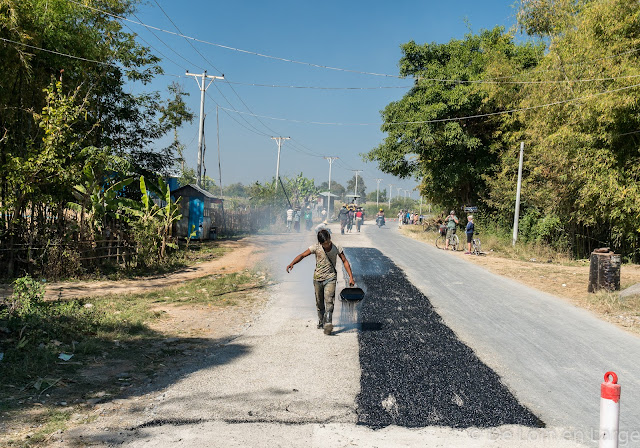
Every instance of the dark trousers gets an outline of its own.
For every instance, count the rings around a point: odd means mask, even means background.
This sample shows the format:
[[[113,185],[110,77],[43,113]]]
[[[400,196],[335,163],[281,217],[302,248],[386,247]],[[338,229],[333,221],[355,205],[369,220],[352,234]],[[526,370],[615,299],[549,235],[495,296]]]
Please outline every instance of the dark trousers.
[[[335,294],[337,281],[335,278],[330,280],[320,281],[314,280],[314,285],[316,300],[316,305],[319,323],[322,324],[328,324],[332,323],[332,315],[334,310]]]

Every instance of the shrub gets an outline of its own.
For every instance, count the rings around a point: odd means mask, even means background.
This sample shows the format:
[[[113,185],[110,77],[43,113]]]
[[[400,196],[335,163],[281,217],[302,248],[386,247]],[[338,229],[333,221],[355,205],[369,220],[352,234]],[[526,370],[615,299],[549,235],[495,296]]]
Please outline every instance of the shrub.
[[[15,280],[13,286],[13,293],[5,302],[6,308],[5,312],[9,320],[15,317],[23,318],[35,312],[39,304],[43,301],[44,295],[44,285],[28,275]]]

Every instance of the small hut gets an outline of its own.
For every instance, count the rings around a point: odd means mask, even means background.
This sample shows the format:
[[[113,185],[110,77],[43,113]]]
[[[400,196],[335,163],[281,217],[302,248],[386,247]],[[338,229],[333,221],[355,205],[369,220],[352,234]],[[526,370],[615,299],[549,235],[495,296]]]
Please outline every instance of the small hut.
[[[318,194],[322,199],[322,207],[327,210],[327,216],[329,217],[333,216],[335,199],[340,197],[339,196],[331,193],[327,191],[328,192],[322,192]]]
[[[182,219],[175,224],[174,235],[180,237],[188,237],[192,230],[196,232],[196,238],[201,239],[216,239],[218,232],[218,227],[222,225],[222,222],[217,223],[215,219],[217,212],[223,208],[223,199],[217,198],[207,191],[193,184],[189,184],[171,191],[171,196],[176,201],[181,198],[180,203]]]

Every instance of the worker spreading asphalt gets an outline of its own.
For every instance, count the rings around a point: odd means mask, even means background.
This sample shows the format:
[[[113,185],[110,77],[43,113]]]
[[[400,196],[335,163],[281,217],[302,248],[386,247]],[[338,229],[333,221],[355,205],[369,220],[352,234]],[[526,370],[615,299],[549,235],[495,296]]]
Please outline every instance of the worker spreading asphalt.
[[[97,410],[98,420],[65,435],[65,441],[106,446],[151,447],[262,447],[417,446],[533,448],[595,446],[586,428],[597,428],[599,388],[605,370],[617,370],[623,387],[621,428],[630,436],[638,417],[640,340],[560,300],[491,274],[455,256],[401,236],[398,231],[366,225],[361,233],[341,236],[334,230],[335,242],[345,247],[358,285],[366,289],[365,299],[358,307],[358,324],[350,323],[339,302],[335,315],[341,318],[329,337],[315,327],[316,314],[311,279],[313,260],[302,261],[290,275],[284,272],[289,261],[313,242],[313,232],[278,236],[267,256],[278,284],[271,289],[271,300],[262,314],[237,338],[190,365],[171,385],[140,395],[127,404]],[[339,269],[338,290],[346,285]]]

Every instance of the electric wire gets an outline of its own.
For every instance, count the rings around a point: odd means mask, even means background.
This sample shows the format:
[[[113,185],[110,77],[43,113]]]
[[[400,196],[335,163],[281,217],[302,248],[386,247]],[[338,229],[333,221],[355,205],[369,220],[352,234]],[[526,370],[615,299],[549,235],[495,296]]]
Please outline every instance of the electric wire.
[[[178,33],[124,17],[104,10],[80,3],[74,0],[66,0],[72,3],[113,17],[117,19],[127,21],[146,28],[155,30],[197,42],[221,48],[265,58],[330,70],[390,78],[399,79],[405,78],[405,76],[395,75],[335,67],[319,64],[295,60],[294,59],[278,57],[257,52],[233,47],[200,39],[178,32]],[[497,78],[493,78],[482,80],[462,80],[430,78],[421,78],[427,80],[441,82],[466,83],[499,83],[522,84],[536,83],[545,81],[498,81],[498,79],[506,79],[521,75],[519,74]],[[589,61],[578,62],[574,65],[583,65],[592,62],[612,58],[639,51],[640,49],[633,49],[617,54]],[[559,71],[564,69],[550,69],[540,70],[540,72],[547,71]],[[548,81],[551,82],[571,82],[568,80]],[[520,74],[528,74],[526,71]]]
[[[270,119],[280,121],[287,121],[296,123],[320,125],[349,126],[365,126],[392,125],[417,124],[426,124],[443,122],[458,121],[520,112],[569,103],[607,94],[639,87],[640,83],[628,86],[599,92],[583,96],[539,105],[531,106],[503,111],[479,114],[468,116],[447,118],[428,120],[404,121],[398,122],[376,123],[354,123],[332,122],[307,121],[259,115],[260,118]],[[236,111],[237,113],[246,114],[246,112],[242,112]]]
[[[176,51],[163,40],[152,30],[148,30],[153,36],[172,52],[189,64],[192,64],[198,68],[205,70],[203,67],[201,67],[187,59],[179,53]],[[181,67],[187,72],[187,68],[184,66]],[[132,15],[137,18],[139,18],[134,14]],[[139,34],[136,33],[137,36],[140,37]],[[132,29],[127,26],[127,28]]]
[[[221,74],[224,73],[219,69],[201,52],[197,49],[189,39],[183,38],[200,56],[208,64]],[[154,0],[154,2],[165,16],[182,36],[183,33],[175,22],[161,6],[157,0]],[[246,103],[232,86],[230,87],[236,96],[250,113],[253,113]],[[234,109],[235,108],[220,89],[215,82],[214,86],[229,105]],[[257,119],[267,130],[276,133],[258,118]],[[243,120],[251,127],[257,131],[259,130],[243,118]],[[137,16],[136,19],[140,20]],[[200,68],[204,70],[201,66]]]
[[[472,84],[542,84],[565,83],[593,82],[612,81],[623,79],[631,79],[640,77],[640,74],[626,75],[596,78],[583,78],[559,80],[515,81],[495,81],[501,77],[496,78],[475,80],[468,80],[437,78],[429,78],[417,77],[414,79],[425,81],[459,84],[471,83]],[[284,85],[251,83],[247,83],[230,81],[225,78],[224,83],[229,84],[260,87],[273,88],[305,89],[314,90],[374,90],[418,88],[425,87],[420,85],[404,86],[344,87],[309,86]],[[120,68],[119,66],[108,62],[94,60],[76,56],[70,54],[47,49],[4,38],[0,38],[3,41],[54,54],[84,61]],[[153,48],[164,58],[178,66],[186,69],[183,65],[170,58],[149,44],[150,43],[136,33],[136,36]],[[152,34],[174,53],[178,54],[181,58],[199,68],[204,69],[188,60],[174,50],[154,33]],[[157,75],[179,78],[184,78],[184,76],[173,74],[161,73]],[[526,72],[501,78],[506,78],[517,76],[531,74]],[[208,63],[217,70],[213,64],[207,59]],[[625,53],[640,51],[640,49],[630,51]],[[126,27],[135,33],[129,26]]]

